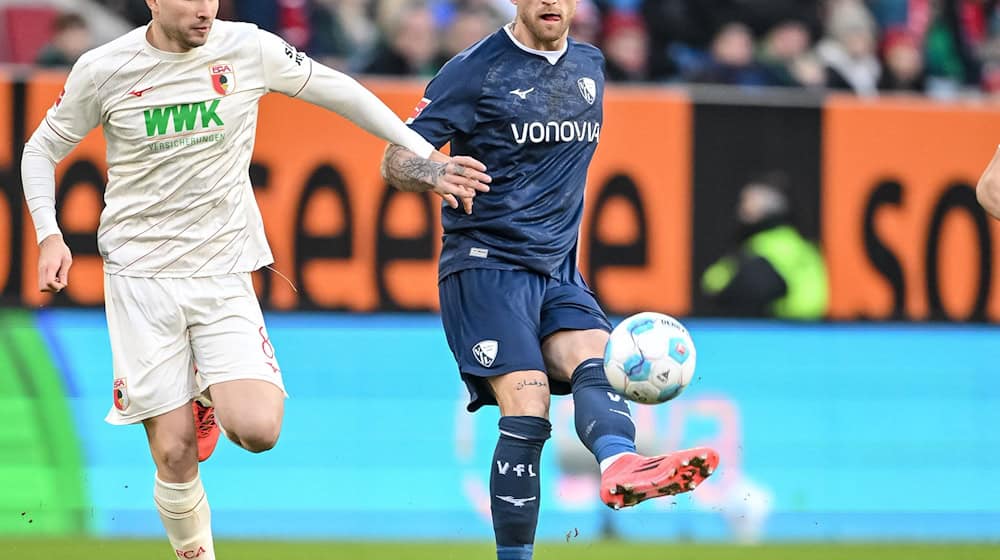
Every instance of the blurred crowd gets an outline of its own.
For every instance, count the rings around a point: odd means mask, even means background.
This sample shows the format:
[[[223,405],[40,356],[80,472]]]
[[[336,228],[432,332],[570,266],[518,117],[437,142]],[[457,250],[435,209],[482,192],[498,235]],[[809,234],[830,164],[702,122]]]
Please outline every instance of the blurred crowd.
[[[1000,0],[580,0],[570,33],[577,39],[599,45],[605,53],[609,80],[625,82],[724,84],[745,87],[774,86],[851,91],[861,95],[895,92],[923,93],[937,97],[1000,92]],[[222,0],[220,17],[252,22],[276,33],[324,63],[350,73],[430,77],[448,59],[512,19],[515,7],[507,0]],[[70,64],[89,43],[88,20],[70,13],[54,19],[51,40],[38,54],[37,63],[52,66]],[[80,3],[95,4],[131,25],[143,25],[150,16],[144,0],[76,0]]]

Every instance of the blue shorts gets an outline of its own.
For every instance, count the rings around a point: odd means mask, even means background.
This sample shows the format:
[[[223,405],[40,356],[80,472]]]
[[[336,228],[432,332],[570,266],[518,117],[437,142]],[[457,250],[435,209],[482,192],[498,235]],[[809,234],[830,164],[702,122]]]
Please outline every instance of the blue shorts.
[[[446,276],[438,283],[442,320],[448,342],[470,394],[469,411],[474,411],[484,405],[498,404],[485,379],[520,370],[546,370],[540,343],[547,337],[560,330],[612,330],[608,319],[578,272],[569,281],[562,281],[527,270],[467,269]],[[550,381],[551,394],[570,394],[569,383]]]

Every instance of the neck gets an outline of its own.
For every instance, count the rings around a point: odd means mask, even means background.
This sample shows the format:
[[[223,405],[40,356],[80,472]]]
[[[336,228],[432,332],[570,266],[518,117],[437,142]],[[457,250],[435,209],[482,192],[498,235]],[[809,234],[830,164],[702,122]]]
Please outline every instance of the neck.
[[[511,31],[515,38],[525,46],[534,50],[547,51],[557,51],[561,50],[565,47],[568,34],[568,30],[557,39],[553,41],[545,41],[540,39],[529,31],[528,27],[515,19]]]
[[[172,53],[184,53],[188,52],[192,49],[169,37],[167,33],[157,21],[154,19],[147,29],[146,38],[150,45],[161,51]]]

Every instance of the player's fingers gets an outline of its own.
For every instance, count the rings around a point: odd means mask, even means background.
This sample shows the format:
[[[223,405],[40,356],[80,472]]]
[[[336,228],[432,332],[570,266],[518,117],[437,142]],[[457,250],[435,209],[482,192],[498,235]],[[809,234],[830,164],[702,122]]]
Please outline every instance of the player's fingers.
[[[477,181],[484,184],[490,183],[492,179],[489,175],[473,167],[468,166],[456,161],[452,161],[445,169],[447,174],[453,176],[461,177]]]
[[[472,189],[483,192],[489,192],[490,188],[488,185],[489,177],[484,174],[476,172],[471,172],[464,177],[463,183]]]
[[[47,283],[45,288],[42,289],[43,292],[56,293],[60,292],[64,287],[65,289],[65,284],[57,281],[53,281]]]
[[[451,184],[469,192],[469,196],[474,195],[477,191],[484,192],[489,192],[489,187],[475,180],[466,177],[448,176],[447,181]]]
[[[479,172],[485,172],[487,169],[486,165],[472,157],[466,156],[455,156],[452,160],[456,163]]]
[[[460,183],[449,183],[449,192],[459,198],[471,198],[477,195],[477,191],[469,186],[464,181]]]
[[[62,259],[58,270],[56,274],[56,280],[64,286],[68,284],[68,277],[70,269],[72,265],[72,257],[66,254]]]
[[[470,186],[475,190],[481,192],[488,192],[491,190],[488,185],[480,181],[476,181]]]
[[[40,262],[38,270],[38,283],[40,291],[49,291],[48,288],[50,282],[54,282],[56,278],[56,268],[48,263],[46,262]]]
[[[39,291],[53,293],[58,292],[66,286],[58,277],[58,266],[54,263],[45,263],[40,265],[39,278]]]
[[[462,198],[462,204],[466,214],[471,215],[472,213],[474,201],[472,198]]]
[[[451,207],[457,209],[458,207],[458,202],[454,196],[450,194],[446,193],[436,192],[435,194],[439,196]]]
[[[462,178],[480,183],[484,186],[492,181],[492,178],[487,174],[470,167],[464,166],[454,162],[445,169],[449,175]]]

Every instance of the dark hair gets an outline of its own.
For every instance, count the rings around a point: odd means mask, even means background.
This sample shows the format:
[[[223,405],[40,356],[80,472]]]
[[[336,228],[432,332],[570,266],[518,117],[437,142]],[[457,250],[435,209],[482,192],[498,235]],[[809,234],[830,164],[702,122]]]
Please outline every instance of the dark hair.
[[[53,32],[57,34],[68,30],[81,28],[86,30],[88,27],[86,21],[79,14],[73,13],[63,13],[55,18],[52,27]]]

